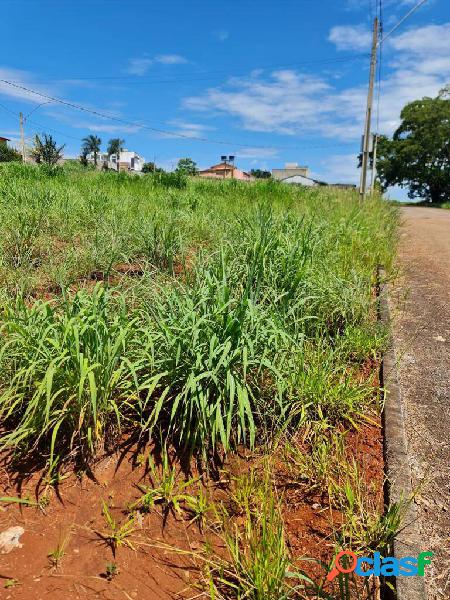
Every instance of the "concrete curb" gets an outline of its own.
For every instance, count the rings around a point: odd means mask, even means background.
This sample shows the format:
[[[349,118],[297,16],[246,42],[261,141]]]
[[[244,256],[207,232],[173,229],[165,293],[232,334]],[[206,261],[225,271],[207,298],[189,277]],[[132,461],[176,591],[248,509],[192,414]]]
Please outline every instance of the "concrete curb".
[[[398,378],[395,342],[393,337],[388,299],[389,289],[385,281],[385,274],[381,269],[379,274],[380,286],[379,303],[381,320],[389,329],[389,346],[383,358],[381,376],[381,383],[385,396],[385,401],[383,419],[384,423],[384,446],[387,483],[387,497],[390,503],[410,498],[412,494],[412,480],[410,464],[408,459],[407,446],[401,389]],[[417,512],[415,504],[411,502],[404,516],[403,527],[396,536],[394,543],[394,556],[398,558],[405,556],[417,556],[420,551],[420,535],[417,519]],[[426,600],[424,577],[416,577],[399,577],[396,581],[397,600]]]

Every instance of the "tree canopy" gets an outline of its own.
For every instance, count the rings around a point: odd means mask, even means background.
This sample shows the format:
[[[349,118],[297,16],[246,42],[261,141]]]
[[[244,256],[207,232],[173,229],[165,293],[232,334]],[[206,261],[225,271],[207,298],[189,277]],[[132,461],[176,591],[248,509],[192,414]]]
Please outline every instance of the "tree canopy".
[[[107,150],[108,155],[110,156],[113,154],[118,154],[122,151],[123,151],[125,143],[125,140],[120,138],[113,138],[109,140]]]
[[[94,158],[94,163],[97,167],[97,161],[98,153],[100,152],[101,140],[98,136],[91,134],[83,138],[82,155],[85,159],[88,154],[92,153]]]
[[[250,175],[258,179],[267,179],[271,178],[272,175],[271,175],[270,171],[258,169],[253,169],[250,171]]]
[[[5,162],[18,161],[22,160],[21,154],[14,149],[7,146],[6,143],[0,143],[0,162]]]
[[[63,155],[64,144],[59,147],[57,146],[56,142],[51,135],[43,134],[42,140],[37,134],[35,138],[34,146],[32,150],[32,154],[38,164],[43,163],[49,165],[56,165]]]
[[[176,171],[181,173],[185,175],[197,175],[198,171],[196,162],[187,157],[179,159],[176,169]]]
[[[383,188],[395,185],[409,188],[409,198],[418,198],[435,203],[447,201],[450,197],[450,86],[446,86],[435,99],[427,97],[408,103],[401,112],[401,123],[391,139],[384,136],[379,137],[377,168],[378,177]]]
[[[157,167],[155,163],[150,161],[143,164],[142,171],[144,173],[161,173],[165,171],[161,167]]]

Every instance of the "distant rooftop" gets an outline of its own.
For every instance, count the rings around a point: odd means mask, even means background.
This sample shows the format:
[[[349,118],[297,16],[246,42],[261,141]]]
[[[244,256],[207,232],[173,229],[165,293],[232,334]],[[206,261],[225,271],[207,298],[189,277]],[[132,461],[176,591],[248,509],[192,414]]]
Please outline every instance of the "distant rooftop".
[[[306,166],[300,166],[295,162],[287,162],[283,168],[277,169],[272,169],[272,175],[274,179],[281,180],[297,175],[299,176],[308,177],[309,175],[309,168]]]

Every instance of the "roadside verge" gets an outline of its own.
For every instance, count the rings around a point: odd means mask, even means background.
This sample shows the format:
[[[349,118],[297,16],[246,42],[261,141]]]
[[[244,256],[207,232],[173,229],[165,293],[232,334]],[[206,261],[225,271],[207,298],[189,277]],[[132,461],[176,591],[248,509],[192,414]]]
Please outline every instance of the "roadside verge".
[[[398,378],[395,340],[392,333],[391,318],[388,299],[389,291],[389,284],[385,282],[385,274],[382,269],[379,274],[380,285],[379,294],[380,317],[382,322],[389,330],[389,344],[383,358],[381,373],[381,385],[384,392],[384,407],[383,416],[385,461],[387,481],[386,494],[390,503],[403,501],[412,497],[412,480],[410,464],[408,457],[407,442],[401,389]],[[396,537],[394,543],[394,557],[399,558],[405,556],[417,556],[420,551],[420,533],[418,528],[417,511],[414,501],[410,501],[404,515],[403,525]],[[397,600],[426,600],[426,593],[423,577],[399,577],[396,581]]]

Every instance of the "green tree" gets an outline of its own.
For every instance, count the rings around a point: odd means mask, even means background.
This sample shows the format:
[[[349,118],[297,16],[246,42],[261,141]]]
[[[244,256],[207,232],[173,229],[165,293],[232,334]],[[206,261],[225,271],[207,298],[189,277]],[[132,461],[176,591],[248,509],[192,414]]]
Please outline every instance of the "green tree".
[[[113,138],[109,140],[107,150],[108,155],[110,156],[114,154],[118,155],[124,148],[125,140],[120,138]]]
[[[156,173],[161,173],[165,171],[161,168],[157,167],[155,163],[150,161],[143,164],[142,171],[144,173],[151,173],[155,172]]]
[[[253,169],[250,171],[250,175],[258,179],[267,179],[271,178],[271,175],[270,171],[263,170],[259,169]]]
[[[82,140],[83,144],[82,149],[82,156],[86,157],[89,154],[93,154],[95,167],[97,166],[98,160],[98,154],[100,151],[101,143],[101,139],[97,136],[92,134],[87,136]]]
[[[179,159],[176,169],[176,171],[185,175],[197,175],[198,171],[196,162],[187,157]]]
[[[446,86],[435,99],[427,97],[408,103],[401,112],[401,123],[391,139],[383,136],[379,137],[377,153],[377,169],[378,177],[383,189],[393,185],[409,188],[409,198],[418,197],[434,203],[446,202],[450,197],[450,87]]]
[[[0,143],[0,162],[5,162],[20,161],[22,158],[19,152],[14,149],[7,146],[6,143]]]
[[[59,147],[57,146],[56,142],[51,135],[43,134],[42,140],[37,134],[35,137],[34,146],[31,152],[32,155],[38,164],[43,163],[49,165],[55,165],[62,157],[65,144]]]

